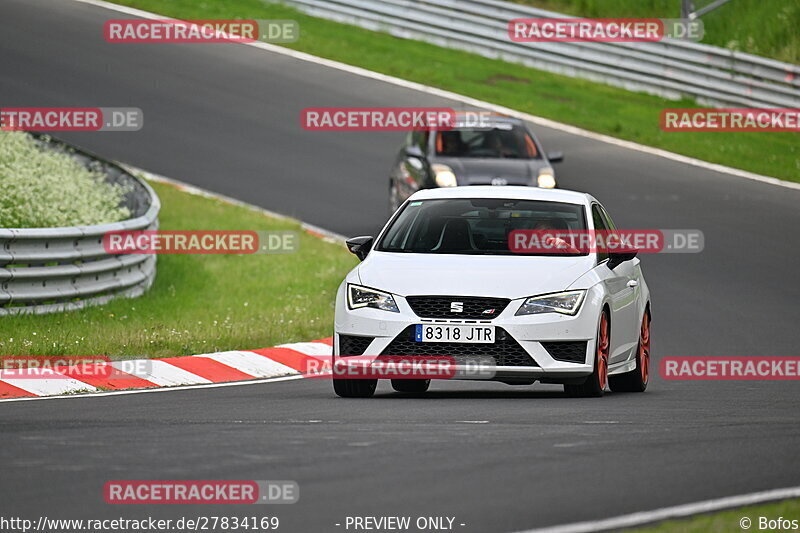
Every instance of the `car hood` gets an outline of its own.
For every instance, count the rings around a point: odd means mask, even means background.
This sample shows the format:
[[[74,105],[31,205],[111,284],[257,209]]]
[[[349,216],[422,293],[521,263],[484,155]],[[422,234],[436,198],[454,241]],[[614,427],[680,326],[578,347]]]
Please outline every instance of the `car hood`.
[[[533,185],[538,174],[539,169],[549,165],[545,160],[469,158],[437,158],[435,163],[445,164],[452,168],[456,176],[459,185],[493,185],[492,181],[498,178],[505,180],[507,185]]]
[[[540,294],[565,290],[582,275],[593,268],[594,260],[592,256],[581,257],[469,255],[397,253],[372,251],[367,258],[357,269],[361,284],[403,296],[418,295],[453,295],[499,297],[514,299]]]

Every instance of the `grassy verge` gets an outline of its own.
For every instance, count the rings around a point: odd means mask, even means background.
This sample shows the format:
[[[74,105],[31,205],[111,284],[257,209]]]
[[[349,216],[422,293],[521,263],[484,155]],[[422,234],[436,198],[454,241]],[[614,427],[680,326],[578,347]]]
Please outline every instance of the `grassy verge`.
[[[761,517],[774,521],[780,517],[790,520],[800,520],[800,500],[795,500],[786,501],[698,516],[683,520],[670,520],[651,527],[631,531],[631,533],[670,533],[678,531],[682,533],[726,533],[748,531],[775,531],[792,528],[759,527]],[[745,517],[751,521],[748,528],[742,527],[741,520]]]
[[[283,255],[164,255],[159,256],[156,282],[149,292],[139,298],[115,300],[106,305],[68,313],[37,316],[14,316],[0,318],[0,353],[7,355],[104,355],[135,357],[165,357],[234,349],[261,348],[287,342],[311,340],[331,336],[335,290],[345,274],[357,261],[342,245],[332,244],[303,232],[298,253]],[[296,222],[275,219],[254,211],[182,192],[171,186],[153,184],[162,202],[161,230],[301,230]]]
[[[449,90],[587,129],[709,161],[793,181],[800,181],[800,137],[795,133],[726,133],[690,132],[666,133],[659,129],[659,112],[666,107],[695,107],[692,101],[673,101],[540,71],[416,41],[400,39],[387,35],[304,15],[286,6],[264,3],[260,0],[235,0],[199,2],[192,0],[116,0],[121,4],[132,6],[178,18],[197,19],[253,18],[258,19],[296,19],[301,27],[301,40],[288,46],[316,55]]]
[[[733,1],[700,17],[705,27],[704,43],[772,58],[796,64],[800,62],[800,34],[797,30],[800,25],[800,3],[783,0],[761,0],[757,2],[747,1]],[[650,18],[680,18],[680,1],[670,0],[510,0],[515,2],[572,15],[598,18],[615,17]],[[712,0],[702,0],[694,2],[698,8],[709,4]]]

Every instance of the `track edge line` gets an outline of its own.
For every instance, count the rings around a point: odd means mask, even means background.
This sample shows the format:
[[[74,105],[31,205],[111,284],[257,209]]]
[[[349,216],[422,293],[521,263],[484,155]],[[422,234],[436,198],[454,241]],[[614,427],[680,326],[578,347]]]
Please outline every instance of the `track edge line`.
[[[665,520],[686,518],[696,515],[726,510],[763,503],[778,501],[800,497],[800,486],[797,486],[707,500],[652,510],[639,512],[593,521],[585,521],[548,527],[523,530],[514,533],[587,533],[635,527],[665,521]]]

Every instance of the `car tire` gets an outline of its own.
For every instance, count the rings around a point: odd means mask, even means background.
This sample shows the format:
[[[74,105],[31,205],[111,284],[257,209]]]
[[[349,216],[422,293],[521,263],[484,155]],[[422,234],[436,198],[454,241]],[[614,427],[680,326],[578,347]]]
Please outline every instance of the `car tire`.
[[[615,392],[644,392],[648,385],[650,373],[650,327],[651,317],[650,317],[649,309],[645,311],[640,329],[640,339],[637,347],[636,364],[636,368],[632,371],[617,375],[609,376],[609,385],[611,390]]]
[[[341,397],[346,398],[363,398],[372,397],[377,387],[377,379],[333,379],[333,387],[336,394]]]
[[[599,322],[593,373],[581,384],[564,384],[564,390],[567,395],[573,397],[599,397],[603,396],[608,380],[608,360],[610,349],[610,342],[611,328],[608,313],[605,309],[601,315]]]
[[[431,380],[429,379],[392,379],[391,382],[392,387],[396,392],[405,393],[418,394],[425,393],[429,388]]]

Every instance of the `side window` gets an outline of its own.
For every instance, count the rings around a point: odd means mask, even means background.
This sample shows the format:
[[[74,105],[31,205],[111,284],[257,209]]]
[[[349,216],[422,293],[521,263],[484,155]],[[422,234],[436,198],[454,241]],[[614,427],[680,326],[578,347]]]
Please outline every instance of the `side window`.
[[[605,209],[601,206],[600,208],[603,215],[604,220],[606,221],[606,225],[608,229],[612,230],[616,230],[617,228],[610,216]]]
[[[485,138],[487,134],[482,131],[465,130],[460,132],[460,136],[461,140],[464,144],[470,145]]]
[[[598,204],[592,204],[592,216],[595,230],[608,230],[609,228],[606,222],[600,207]],[[608,259],[608,252],[598,252],[598,263]]]

